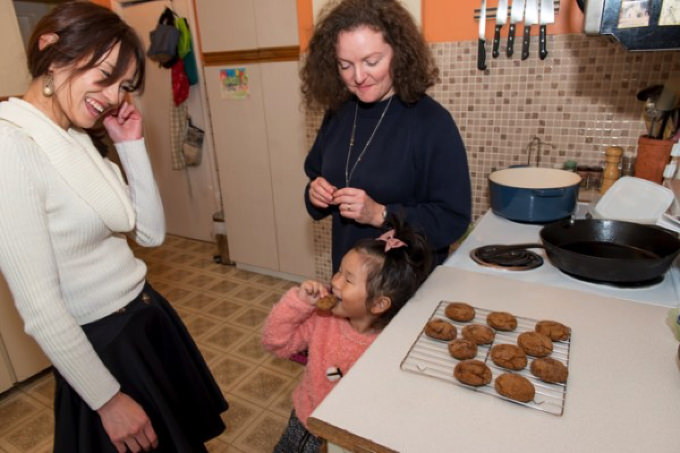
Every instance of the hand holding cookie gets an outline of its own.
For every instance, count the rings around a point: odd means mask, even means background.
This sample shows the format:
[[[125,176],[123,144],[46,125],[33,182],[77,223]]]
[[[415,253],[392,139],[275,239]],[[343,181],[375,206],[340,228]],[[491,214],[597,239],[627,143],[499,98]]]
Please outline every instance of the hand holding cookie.
[[[303,301],[310,305],[316,305],[319,300],[329,295],[329,291],[326,285],[325,285],[320,282],[311,280],[307,280],[302,283],[299,287],[298,292],[298,297]]]

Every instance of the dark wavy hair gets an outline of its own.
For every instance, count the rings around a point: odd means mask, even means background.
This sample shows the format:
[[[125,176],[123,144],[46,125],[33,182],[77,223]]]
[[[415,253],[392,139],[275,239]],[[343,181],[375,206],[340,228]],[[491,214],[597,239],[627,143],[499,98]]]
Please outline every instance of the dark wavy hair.
[[[357,242],[352,249],[364,257],[367,271],[366,282],[366,298],[369,309],[376,297],[385,296],[390,298],[391,302],[389,309],[384,312],[374,321],[373,326],[380,329],[387,325],[413,295],[432,270],[432,254],[426,238],[407,224],[399,217],[392,214],[386,223],[395,230],[394,237],[404,242],[407,245],[385,251],[385,241],[377,239],[363,239]]]
[[[338,64],[336,56],[336,45],[338,36],[341,32],[353,30],[362,26],[367,26],[376,31],[381,32],[386,43],[392,47],[393,55],[390,67],[394,91],[401,100],[407,103],[412,103],[423,97],[427,89],[438,82],[439,71],[435,64],[430,50],[408,11],[396,0],[344,0],[325,9],[322,18],[315,28],[301,72],[303,98],[307,107],[335,110],[345,101],[350,98],[350,93],[339,75]]]

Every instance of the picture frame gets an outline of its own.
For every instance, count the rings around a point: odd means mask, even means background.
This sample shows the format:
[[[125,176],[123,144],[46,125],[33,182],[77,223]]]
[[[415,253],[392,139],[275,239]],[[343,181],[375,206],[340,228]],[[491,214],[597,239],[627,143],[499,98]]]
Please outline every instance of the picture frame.
[[[669,50],[680,49],[680,0],[604,0],[604,5],[600,33],[611,35],[627,49],[633,51],[656,50]]]

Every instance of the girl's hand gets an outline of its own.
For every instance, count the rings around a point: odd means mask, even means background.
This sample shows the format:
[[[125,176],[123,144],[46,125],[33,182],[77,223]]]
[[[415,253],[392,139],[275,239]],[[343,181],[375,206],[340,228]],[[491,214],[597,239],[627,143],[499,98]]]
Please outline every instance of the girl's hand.
[[[100,416],[104,429],[119,453],[147,451],[158,446],[158,439],[149,419],[142,407],[126,394],[120,392],[115,395],[97,411]]]
[[[343,188],[336,191],[333,198],[333,204],[339,205],[339,209],[340,215],[348,219],[352,219],[361,224],[367,224],[376,227],[382,226],[384,222],[383,214],[386,207],[378,203],[371,198],[364,190],[355,188]]]
[[[120,105],[118,110],[110,113],[103,119],[103,124],[108,134],[114,143],[137,140],[143,137],[142,120],[141,114],[134,105],[126,100]]]
[[[315,206],[321,208],[326,208],[333,202],[333,195],[337,188],[331,184],[323,177],[316,177],[310,184],[308,194],[310,202]]]
[[[318,300],[322,297],[326,296],[329,292],[327,287],[323,284],[317,281],[308,280],[301,284],[298,290],[298,297],[303,301],[311,305],[315,305]]]

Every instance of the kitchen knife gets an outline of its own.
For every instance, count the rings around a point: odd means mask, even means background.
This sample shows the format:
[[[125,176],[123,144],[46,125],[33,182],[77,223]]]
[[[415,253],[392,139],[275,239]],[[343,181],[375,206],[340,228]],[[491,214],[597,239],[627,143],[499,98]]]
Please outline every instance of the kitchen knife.
[[[493,58],[497,58],[499,56],[500,32],[503,26],[507,20],[507,0],[499,0],[499,2],[496,11],[494,39],[493,40],[493,49],[492,54]]]
[[[527,59],[529,55],[530,35],[531,30],[531,26],[538,23],[538,5],[537,0],[526,0],[526,9],[524,17],[524,30],[523,37],[522,52],[521,59],[523,60]]]
[[[555,18],[554,15],[554,0],[541,0],[540,16],[539,47],[539,55],[541,60],[545,59],[548,53],[546,47],[546,25],[554,23]]]
[[[507,42],[507,48],[506,53],[508,57],[512,56],[514,48],[514,44],[516,24],[522,20],[524,13],[525,0],[513,0],[511,7],[511,16],[510,21],[509,32]]]
[[[479,22],[478,52],[477,61],[477,70],[485,70],[486,68],[485,35],[486,13],[486,0],[482,0],[480,9]]]

